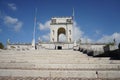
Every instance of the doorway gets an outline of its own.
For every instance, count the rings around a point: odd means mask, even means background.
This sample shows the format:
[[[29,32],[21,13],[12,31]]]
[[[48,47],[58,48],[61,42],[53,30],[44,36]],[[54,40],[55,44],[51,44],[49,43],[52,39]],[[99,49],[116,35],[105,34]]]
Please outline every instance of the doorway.
[[[58,46],[57,48],[58,50],[62,50],[62,46]]]

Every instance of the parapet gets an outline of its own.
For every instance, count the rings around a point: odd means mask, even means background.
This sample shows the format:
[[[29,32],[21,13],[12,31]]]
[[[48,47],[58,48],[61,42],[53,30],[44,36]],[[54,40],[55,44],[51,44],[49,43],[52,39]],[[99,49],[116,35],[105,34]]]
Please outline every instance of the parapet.
[[[52,18],[51,19],[51,25],[58,24],[73,24],[73,18],[71,17],[54,17]]]

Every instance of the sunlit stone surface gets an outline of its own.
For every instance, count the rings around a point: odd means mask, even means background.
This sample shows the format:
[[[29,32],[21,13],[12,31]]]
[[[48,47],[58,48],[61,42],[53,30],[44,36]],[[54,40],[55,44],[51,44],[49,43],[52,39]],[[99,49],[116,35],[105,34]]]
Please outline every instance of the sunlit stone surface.
[[[107,80],[105,79],[112,80],[119,80],[120,78],[120,61],[118,60],[109,60],[109,58],[104,58],[106,57],[101,58],[97,58],[89,57],[85,54],[82,53],[82,52],[70,50],[32,50],[20,51],[4,50],[0,50],[0,80],[4,80],[8,79],[13,80],[27,80],[25,79],[30,80]]]

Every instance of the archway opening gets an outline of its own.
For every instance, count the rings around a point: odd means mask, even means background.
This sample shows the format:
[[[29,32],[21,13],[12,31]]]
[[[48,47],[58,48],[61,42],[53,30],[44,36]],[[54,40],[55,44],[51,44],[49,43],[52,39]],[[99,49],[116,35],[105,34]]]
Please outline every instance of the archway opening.
[[[64,28],[60,28],[58,29],[57,42],[65,42],[66,40],[66,32]]]
[[[66,35],[62,33],[59,35],[59,42],[65,42],[66,40]]]

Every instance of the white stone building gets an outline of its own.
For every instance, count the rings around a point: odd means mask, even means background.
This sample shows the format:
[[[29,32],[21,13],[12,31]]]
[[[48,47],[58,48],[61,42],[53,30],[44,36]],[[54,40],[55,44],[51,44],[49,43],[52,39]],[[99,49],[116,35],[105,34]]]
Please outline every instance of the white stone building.
[[[73,26],[74,28],[73,24],[74,20],[73,22],[73,17],[53,17],[52,19],[51,17],[50,30],[50,41],[48,42],[37,42],[37,44],[34,43],[35,44],[34,49],[38,49],[36,50],[43,49],[74,49],[76,46],[78,50],[79,46],[83,47],[85,46],[85,48],[89,45],[81,45],[78,43],[77,42],[75,47],[74,45],[73,34]],[[29,44],[23,43],[18,44],[20,43],[14,43],[14,44],[9,42],[8,40],[9,45],[8,43],[7,47],[8,49],[25,50],[29,50],[33,49],[33,44],[32,46],[33,42]],[[105,45],[101,44],[97,45],[91,44],[92,45],[88,48],[95,49],[93,48],[98,49],[104,48],[102,47]],[[64,42],[61,42],[60,39],[60,34],[64,34],[64,35],[66,38]]]
[[[59,40],[59,36],[60,34],[64,34],[66,37],[66,41],[65,42],[69,43],[73,42],[73,21],[72,17],[55,17],[51,19],[51,22],[50,26],[51,24],[50,29],[50,42],[61,42]]]

